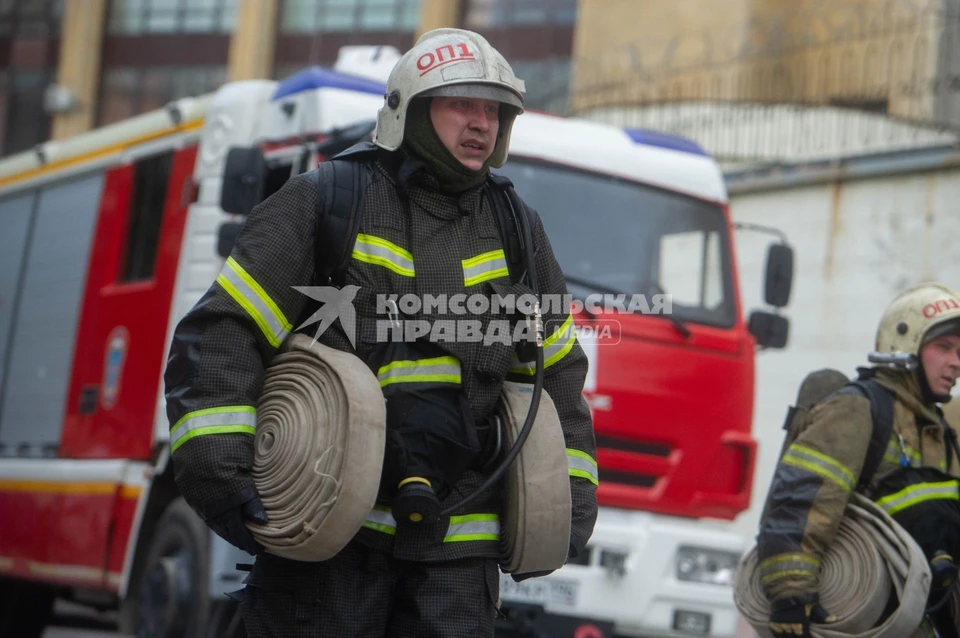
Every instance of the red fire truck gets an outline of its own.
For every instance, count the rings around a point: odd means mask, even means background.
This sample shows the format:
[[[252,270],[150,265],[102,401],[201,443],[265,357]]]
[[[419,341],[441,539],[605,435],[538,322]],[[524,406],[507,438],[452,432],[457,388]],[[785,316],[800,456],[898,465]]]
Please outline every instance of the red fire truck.
[[[251,81],[227,84],[209,96],[176,100],[166,108],[0,160],[0,551],[0,635],[40,635],[56,596],[119,612],[121,631],[153,636],[232,636],[236,619],[223,593],[241,587],[236,564],[250,558],[213,536],[179,496],[172,477],[161,377],[173,327],[215,279],[241,220],[219,207],[227,155],[232,148],[259,148],[265,158],[265,196],[336,150],[366,136],[385,91],[381,80],[314,67],[281,82]],[[503,583],[502,597],[511,622],[568,635],[591,622],[625,636],[732,635],[736,622],[730,583],[745,540],[701,519],[732,519],[749,505],[755,447],[751,434],[755,348],[783,346],[787,321],[775,311],[742,316],[725,188],[718,168],[700,148],[686,140],[528,112],[516,122],[510,162],[503,169],[526,200],[540,211],[573,295],[668,294],[673,314],[654,316],[587,306],[575,318],[586,333],[601,322],[616,322],[616,335],[582,340],[591,362],[585,394],[594,413],[598,447],[600,517],[587,554],[547,578]],[[789,293],[789,248],[779,244],[770,254],[767,302],[783,306]]]

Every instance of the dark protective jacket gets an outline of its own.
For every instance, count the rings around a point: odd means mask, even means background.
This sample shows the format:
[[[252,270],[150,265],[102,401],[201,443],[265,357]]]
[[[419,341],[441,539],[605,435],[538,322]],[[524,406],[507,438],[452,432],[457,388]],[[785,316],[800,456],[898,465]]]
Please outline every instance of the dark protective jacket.
[[[317,171],[296,177],[253,210],[217,280],[176,327],[165,376],[175,480],[188,502],[204,517],[219,504],[251,487],[256,408],[266,368],[286,336],[317,308],[310,299],[293,287],[314,285]],[[366,359],[378,343],[377,293],[424,296],[523,293],[527,287],[511,283],[493,210],[481,186],[452,197],[439,193],[435,179],[417,158],[399,153],[381,153],[373,166],[373,179],[365,191],[360,230],[343,283],[356,286],[356,350],[352,347],[338,320],[323,333],[320,342]],[[545,388],[556,404],[566,440],[573,506],[571,552],[580,553],[591,535],[597,514],[595,444],[589,410],[581,393],[588,362],[570,327],[572,319],[554,308],[545,317]],[[372,510],[357,539],[365,545],[408,560],[446,560],[469,556],[498,557],[503,495],[499,486],[489,490],[463,510],[429,528],[398,528],[385,503]],[[463,388],[475,420],[481,423],[493,412],[506,376],[531,382],[532,366],[518,359],[512,343],[473,341],[441,342],[449,356],[419,365],[428,374],[431,367]],[[537,275],[542,294],[566,294],[565,281],[538,216],[534,215]],[[442,504],[445,508],[480,485],[486,475],[472,467],[460,479]],[[492,308],[480,315],[437,315],[421,309],[403,320],[478,319],[485,330],[491,320],[506,318]],[[382,384],[404,382],[396,377],[404,366],[376,371]]]
[[[857,486],[871,438],[872,423],[870,402],[860,394],[833,394],[811,409],[800,426],[800,433],[783,455],[775,471],[758,537],[759,568],[765,593],[770,600],[816,593],[819,589],[820,560],[833,541],[851,493]],[[906,465],[916,468],[924,467],[947,471],[947,438],[939,409],[934,404],[924,403],[916,374],[904,370],[878,369],[873,379],[895,395],[892,435],[880,465],[864,489],[865,494],[875,499],[878,486]],[[918,487],[914,485],[910,494],[889,494],[876,501],[892,516],[917,501],[911,497]],[[953,486],[921,486],[925,498],[957,499],[957,489]],[[950,475],[960,476],[957,458],[953,453],[949,470]]]

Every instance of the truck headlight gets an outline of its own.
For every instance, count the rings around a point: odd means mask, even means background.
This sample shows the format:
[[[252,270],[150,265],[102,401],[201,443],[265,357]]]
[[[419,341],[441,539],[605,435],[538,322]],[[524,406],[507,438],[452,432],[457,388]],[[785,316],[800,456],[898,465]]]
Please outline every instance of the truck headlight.
[[[678,549],[676,560],[676,575],[678,580],[726,586],[733,586],[740,557],[737,553],[687,546],[683,546]]]

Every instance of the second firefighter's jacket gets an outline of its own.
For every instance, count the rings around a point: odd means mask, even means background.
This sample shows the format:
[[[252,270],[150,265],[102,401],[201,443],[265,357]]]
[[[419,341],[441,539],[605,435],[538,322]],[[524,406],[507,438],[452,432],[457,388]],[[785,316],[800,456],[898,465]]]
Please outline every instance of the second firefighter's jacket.
[[[165,377],[175,481],[190,505],[205,518],[217,505],[251,489],[256,408],[266,368],[286,336],[318,307],[294,286],[314,286],[317,171],[296,177],[252,211],[217,280],[176,327]],[[356,288],[356,350],[337,320],[319,338],[326,345],[369,359],[369,354],[383,342],[383,308],[377,309],[378,294],[452,300],[457,295],[518,293],[510,278],[493,208],[480,187],[452,196],[439,193],[435,179],[415,157],[383,152],[373,166],[373,180],[364,192],[361,226],[343,284]],[[566,442],[572,497],[571,552],[581,552],[592,532],[597,515],[595,446],[590,413],[581,393],[588,362],[570,327],[573,319],[553,309],[545,316],[544,387],[556,403]],[[358,534],[359,542],[403,560],[445,560],[471,556],[498,557],[502,495],[498,486],[450,517],[426,529],[398,527],[386,507],[375,508]],[[383,362],[376,371],[382,386],[428,377],[461,386],[477,423],[492,415],[507,375],[532,383],[532,365],[518,360],[512,343],[474,338],[440,342],[445,354],[418,361]],[[538,216],[534,215],[537,275],[542,294],[565,295],[565,281]],[[400,303],[404,322],[466,319],[480,322],[481,332],[495,319],[504,319],[500,308],[489,308],[480,314],[435,315],[437,306],[415,309]],[[480,485],[485,475],[471,468],[458,481],[442,503],[445,508]]]
[[[761,581],[768,599],[773,600],[819,592],[820,561],[833,541],[852,491],[856,489],[872,435],[871,405],[868,399],[858,394],[841,393],[832,396],[813,407],[806,416],[796,439],[783,454],[775,471],[758,537],[758,553]],[[931,468],[960,477],[956,454],[950,454],[951,466],[947,469],[947,438],[938,408],[934,404],[924,403],[916,374],[905,370],[877,369],[873,379],[894,394],[893,430],[885,454],[864,491],[892,516],[902,514],[907,508],[938,499],[956,501],[958,497],[955,481],[918,483],[904,487],[902,491],[877,498],[878,486],[905,468]]]

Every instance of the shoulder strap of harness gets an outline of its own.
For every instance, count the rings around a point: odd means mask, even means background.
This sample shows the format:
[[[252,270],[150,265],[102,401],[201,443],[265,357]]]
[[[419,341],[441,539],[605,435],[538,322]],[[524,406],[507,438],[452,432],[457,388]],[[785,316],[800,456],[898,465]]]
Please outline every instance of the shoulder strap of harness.
[[[377,147],[370,142],[355,145],[330,160],[320,163],[317,171],[318,189],[316,216],[315,278],[318,283],[340,285],[357,237],[363,206],[364,192],[372,180],[371,163],[375,156]]]
[[[956,453],[960,459],[960,446],[958,446],[958,437],[957,433],[944,417],[942,411],[938,410],[939,415],[944,434],[945,446],[945,452],[947,467],[946,471],[949,475],[952,464],[951,454]]]
[[[862,377],[852,381],[846,386],[838,391],[837,394],[854,393],[859,394],[870,400],[871,408],[872,432],[868,449],[858,482],[858,488],[863,488],[869,483],[879,466],[887,447],[893,430],[894,410],[894,395],[872,379]]]
[[[516,192],[511,180],[505,176],[491,172],[487,190],[492,202],[496,221],[501,239],[504,245],[504,250],[511,279],[515,282],[521,281],[525,273],[526,264],[525,251],[528,247],[524,246],[521,224],[528,226],[533,237],[533,218],[528,208]],[[528,248],[535,251],[534,247]]]
[[[358,233],[363,207],[364,192],[372,180],[372,162],[379,148],[370,142],[363,142],[352,147],[319,165],[317,172],[318,185],[315,263],[316,281],[320,284],[341,285]],[[515,282],[520,280],[525,272],[524,247],[520,224],[526,224],[532,229],[532,215],[514,190],[512,182],[506,177],[491,173],[491,179],[487,186],[491,199],[511,278]]]

